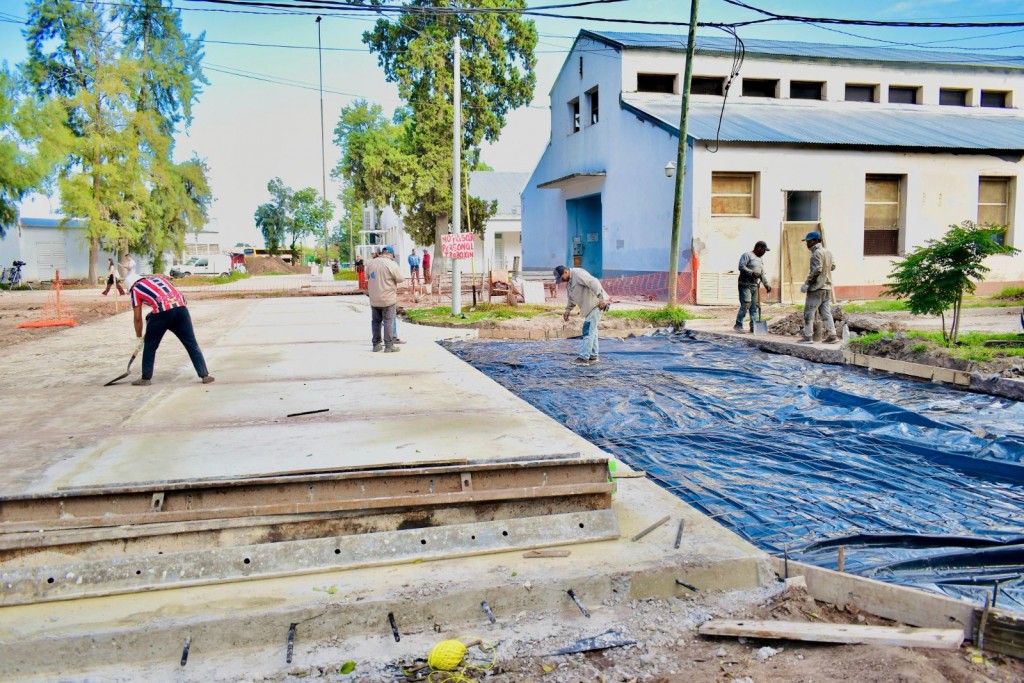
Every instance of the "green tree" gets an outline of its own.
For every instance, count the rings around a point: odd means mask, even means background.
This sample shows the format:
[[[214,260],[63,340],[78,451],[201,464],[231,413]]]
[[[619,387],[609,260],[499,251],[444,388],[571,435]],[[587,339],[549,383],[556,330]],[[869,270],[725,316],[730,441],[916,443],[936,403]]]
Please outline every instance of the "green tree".
[[[173,132],[178,121],[187,123],[197,81],[198,47],[179,32],[178,13],[163,5],[162,0],[140,0],[114,4],[106,15],[102,6],[62,0],[31,0],[26,34],[28,58],[22,69],[38,100],[59,102],[65,113],[63,126],[70,134],[58,180],[64,216],[84,219],[90,251],[89,278],[95,279],[99,248],[105,245],[155,254],[160,245],[145,242],[150,224],[160,221],[166,208],[164,200],[177,192],[167,187],[165,197],[151,198],[150,193],[181,181],[182,171],[172,163]]]
[[[292,199],[294,191],[283,183],[280,177],[276,177],[267,183],[267,190],[271,197],[271,201],[259,206],[255,213],[256,224],[263,234],[267,248],[272,254],[276,254],[286,237],[292,230],[292,210],[293,206]],[[295,241],[293,238],[291,246],[292,257],[294,262],[297,255],[295,251]]]
[[[294,252],[296,243],[308,235],[314,236],[318,245],[323,242],[325,224],[330,223],[333,219],[335,205],[330,202],[326,202],[316,189],[311,186],[297,191],[291,197],[292,219],[291,225],[292,243],[292,251]]]
[[[54,135],[44,135],[48,130],[60,130],[62,111],[54,102],[47,103],[42,107],[37,107],[35,102],[19,98],[18,93],[22,88],[15,74],[10,73],[5,64],[0,67],[0,239],[5,237],[7,227],[15,224],[19,216],[17,205],[29,192],[44,188],[65,143]]]
[[[998,226],[978,226],[969,220],[957,225],[953,225],[940,240],[929,240],[893,266],[883,295],[906,300],[912,313],[942,316],[943,337],[947,344],[954,344],[958,339],[964,295],[975,291],[977,281],[981,281],[990,269],[982,262],[988,257],[997,254],[1016,254],[1017,249],[995,241],[1007,228]],[[951,310],[950,324],[947,332],[945,312]]]
[[[397,197],[404,209],[405,228],[417,243],[440,245],[440,235],[447,233],[451,207],[453,103],[453,74],[452,51],[455,34],[461,40],[462,150],[470,168],[477,162],[482,141],[497,141],[509,112],[531,101],[535,84],[535,48],[537,36],[533,21],[525,20],[513,10],[526,8],[525,0],[510,0],[497,4],[491,0],[468,0],[460,4],[466,12],[450,13],[448,0],[411,0],[404,5],[412,11],[403,12],[397,19],[379,19],[372,31],[364,32],[364,40],[376,54],[388,80],[396,83],[411,112],[403,129],[403,151],[415,162],[407,172],[401,193]],[[500,7],[501,12],[487,12]]]
[[[188,161],[167,167],[170,176],[154,187],[150,193],[145,231],[142,242],[148,246],[152,261],[154,273],[162,271],[164,254],[169,251],[179,254],[184,250],[185,236],[190,232],[197,231],[207,224],[212,197],[208,181],[208,168],[204,161],[195,157]]]

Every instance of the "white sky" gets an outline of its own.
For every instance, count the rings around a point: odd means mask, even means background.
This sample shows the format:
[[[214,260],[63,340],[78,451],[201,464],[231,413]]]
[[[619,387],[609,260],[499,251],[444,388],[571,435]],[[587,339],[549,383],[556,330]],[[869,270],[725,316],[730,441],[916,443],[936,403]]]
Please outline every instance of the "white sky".
[[[174,6],[182,10],[183,28],[195,38],[206,31],[204,71],[208,81],[195,108],[192,126],[178,136],[177,156],[180,161],[195,153],[208,162],[214,198],[208,229],[221,232],[220,243],[227,246],[239,241],[262,245],[262,238],[252,222],[256,207],[269,199],[265,184],[276,175],[292,188],[323,187],[316,14],[304,9],[293,15],[225,12],[225,7],[196,0],[175,0]],[[328,198],[334,201],[339,189],[328,176],[340,153],[331,140],[340,109],[360,98],[381,104],[388,116],[400,104],[395,86],[386,82],[375,56],[362,44],[361,33],[373,27],[373,14],[322,13],[323,104]],[[500,141],[483,149],[482,159],[498,171],[532,171],[549,139],[548,93],[579,29],[685,34],[685,28],[547,18],[535,18],[539,34],[536,95],[532,104],[511,114]],[[1019,0],[862,0],[856,3],[834,0],[747,0],[751,4],[784,14],[906,21],[1023,21],[1024,7]],[[1024,54],[1024,28],[952,29],[882,29],[866,27],[835,27],[859,36],[951,49],[1002,48],[1009,53]],[[629,0],[602,6],[593,5],[553,11],[581,16],[686,22],[690,4],[682,0]],[[740,30],[741,38],[781,39],[825,43],[881,45],[885,44],[806,25],[788,23],[751,26]],[[26,4],[20,0],[0,0],[0,59],[12,65],[23,60],[25,53],[19,20],[27,18]],[[722,0],[702,0],[699,21],[733,21],[755,18],[752,13],[728,5]],[[22,207],[25,217],[47,216],[60,207],[56,199],[41,198]],[[531,8],[554,4],[558,0],[528,1]]]

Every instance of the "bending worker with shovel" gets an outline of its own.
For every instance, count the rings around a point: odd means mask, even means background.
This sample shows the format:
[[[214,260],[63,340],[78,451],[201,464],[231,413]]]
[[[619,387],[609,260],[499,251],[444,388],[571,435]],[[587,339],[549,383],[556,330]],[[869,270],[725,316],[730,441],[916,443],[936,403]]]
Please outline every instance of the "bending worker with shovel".
[[[744,328],[743,323],[748,311],[750,316],[750,331],[754,332],[754,324],[760,317],[760,308],[758,292],[762,281],[767,292],[771,293],[771,288],[764,273],[764,265],[762,258],[769,249],[764,241],[757,241],[753,250],[742,255],[739,262],[739,273],[738,285],[740,306],[738,311],[734,330],[741,333]]]
[[[166,277],[159,275],[138,276],[132,274],[126,280],[133,310],[133,320],[136,337],[143,338],[143,324],[142,307],[147,304],[153,311],[147,316],[142,363],[142,378],[131,382],[137,386],[150,386],[153,374],[156,352],[165,333],[170,330],[184,346],[198,375],[204,384],[214,382],[214,377],[209,374],[202,352],[196,340],[190,315],[183,295]]]

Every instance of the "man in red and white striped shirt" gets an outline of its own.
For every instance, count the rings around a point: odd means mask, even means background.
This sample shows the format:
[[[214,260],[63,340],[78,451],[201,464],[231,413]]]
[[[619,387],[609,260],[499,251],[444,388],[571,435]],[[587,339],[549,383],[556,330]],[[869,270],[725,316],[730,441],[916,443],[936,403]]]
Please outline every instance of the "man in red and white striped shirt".
[[[196,340],[193,326],[183,294],[163,275],[131,276],[126,281],[133,309],[135,334],[139,338],[143,338],[143,324],[142,307],[147,304],[153,311],[147,316],[142,363],[142,378],[131,383],[137,386],[147,386],[151,384],[156,352],[165,333],[170,330],[185,347],[197,373],[204,384],[213,382],[214,378],[208,371],[202,352]]]

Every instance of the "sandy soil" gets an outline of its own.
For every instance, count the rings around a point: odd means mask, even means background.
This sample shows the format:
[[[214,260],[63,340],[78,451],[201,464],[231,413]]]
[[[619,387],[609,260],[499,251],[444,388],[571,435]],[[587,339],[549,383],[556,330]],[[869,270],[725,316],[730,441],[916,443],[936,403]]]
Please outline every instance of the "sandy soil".
[[[802,588],[778,586],[759,590],[694,595],[685,599],[635,601],[617,607],[591,606],[592,618],[584,619],[558,614],[520,614],[510,621],[469,634],[494,645],[495,665],[488,673],[467,671],[468,679],[449,680],[506,683],[541,681],[556,683],[626,682],[679,683],[730,681],[734,683],[783,683],[845,681],[889,683],[933,683],[1018,682],[1024,680],[1024,662],[963,646],[958,650],[916,649],[867,645],[835,645],[790,641],[704,637],[695,632],[699,625],[711,618],[758,619],[804,622],[885,625],[895,624],[848,608],[813,601]],[[325,643],[309,655],[321,664],[291,668],[261,680],[286,681],[353,681],[414,680],[401,677],[401,668],[411,669],[424,660],[393,661],[386,656],[393,642]],[[635,644],[560,656],[552,653],[587,638],[611,632],[606,639]],[[412,634],[423,643],[424,658],[432,643],[461,634]],[[474,661],[489,665],[491,660],[477,647],[469,652]],[[338,674],[338,667],[346,661],[355,661],[357,670],[347,675]],[[439,673],[426,680],[445,681],[444,674]]]

